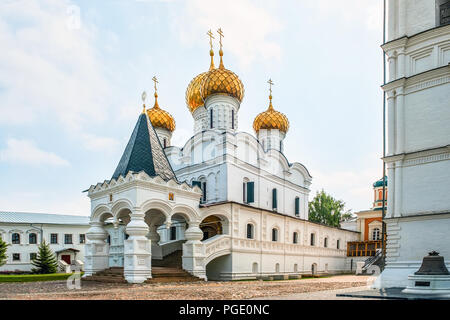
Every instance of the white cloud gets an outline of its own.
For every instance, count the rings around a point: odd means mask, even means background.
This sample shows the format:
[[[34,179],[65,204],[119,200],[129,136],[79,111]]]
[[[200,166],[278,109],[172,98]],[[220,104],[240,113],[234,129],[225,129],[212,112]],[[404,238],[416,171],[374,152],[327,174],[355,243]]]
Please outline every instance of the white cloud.
[[[45,151],[38,148],[32,141],[26,140],[20,140],[12,138],[7,140],[7,147],[0,151],[0,161],[8,162],[14,164],[23,164],[36,166],[40,165],[61,166],[70,166],[69,162],[52,152]]]
[[[31,0],[27,1],[12,1],[1,4],[0,17],[0,93],[0,123],[9,124],[29,123],[54,117],[70,132],[84,132],[86,125],[104,120],[107,114],[107,106],[104,97],[110,94],[108,79],[104,75],[95,46],[96,29],[84,23],[80,9],[67,0]]]
[[[224,31],[225,37],[223,40],[224,48],[224,59],[226,65],[226,54],[231,53],[237,57],[241,65],[245,67],[257,60],[281,59],[282,50],[279,44],[270,37],[282,30],[282,22],[255,2],[247,0],[232,1],[225,3],[220,0],[193,0],[186,3],[186,7],[184,11],[184,16],[174,19],[174,27],[179,34],[183,43],[187,44],[198,43],[200,41],[204,44],[208,42],[206,34],[207,30],[211,29],[215,34],[216,38],[214,46],[216,50],[216,58],[218,55],[218,35],[215,31],[220,27]],[[205,36],[199,38],[198,34],[202,34]]]

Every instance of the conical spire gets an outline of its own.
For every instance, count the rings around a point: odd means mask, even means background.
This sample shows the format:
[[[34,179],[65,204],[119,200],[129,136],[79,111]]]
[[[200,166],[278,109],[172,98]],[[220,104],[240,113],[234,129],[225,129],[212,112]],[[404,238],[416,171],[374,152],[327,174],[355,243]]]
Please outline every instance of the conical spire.
[[[120,175],[125,176],[131,171],[136,172],[145,171],[150,177],[159,176],[165,180],[176,179],[176,177],[170,164],[164,152],[158,137],[146,113],[141,113],[128,143],[117,167],[111,179],[117,179]]]

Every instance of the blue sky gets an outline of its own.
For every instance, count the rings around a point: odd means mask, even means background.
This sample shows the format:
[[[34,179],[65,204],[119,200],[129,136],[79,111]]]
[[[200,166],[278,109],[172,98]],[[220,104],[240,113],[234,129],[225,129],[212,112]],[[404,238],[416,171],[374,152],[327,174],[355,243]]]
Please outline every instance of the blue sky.
[[[285,141],[285,153],[290,162],[300,162],[308,168],[313,178],[311,200],[317,190],[324,189],[335,197],[345,201],[348,209],[355,211],[369,208],[373,199],[371,184],[382,176],[382,53],[380,47],[382,40],[382,1],[374,0],[221,1],[213,0],[180,1],[144,0],[75,1],[63,0],[2,0],[0,7],[0,210],[29,211],[88,215],[90,211],[89,199],[81,191],[96,183],[110,178],[118,162],[141,110],[140,94],[146,90],[152,98],[152,78],[155,74],[159,80],[159,105],[174,116],[177,127],[171,143],[181,146],[192,133],[193,121],[185,103],[185,90],[190,80],[209,67],[209,45],[206,30],[222,28],[224,34],[224,65],[239,75],[245,85],[245,96],[239,112],[239,130],[252,132],[253,118],[268,106],[268,78],[274,80],[273,101],[275,108],[288,116],[291,126]]]

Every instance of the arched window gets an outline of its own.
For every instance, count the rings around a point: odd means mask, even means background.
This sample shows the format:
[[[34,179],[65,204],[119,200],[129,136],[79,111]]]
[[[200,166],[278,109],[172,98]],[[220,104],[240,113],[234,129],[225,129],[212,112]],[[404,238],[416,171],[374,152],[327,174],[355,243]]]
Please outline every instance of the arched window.
[[[280,264],[278,263],[276,263],[275,268],[275,272],[278,273],[280,272]]]
[[[272,209],[275,210],[277,209],[277,190],[275,187],[272,191]]]
[[[211,107],[210,112],[210,127],[212,130],[213,126],[213,110]]]
[[[234,125],[235,119],[235,113],[233,108],[232,110],[232,129],[236,128],[235,127]]]
[[[247,224],[247,238],[250,239],[254,239],[254,228],[253,224],[249,224],[251,223]]]
[[[340,241],[338,238],[337,243],[337,249],[340,249]]]
[[[294,272],[298,272],[298,264],[294,264]]]
[[[374,228],[372,232],[372,240],[380,240],[381,238],[380,233],[380,229],[378,228]]]
[[[300,199],[299,197],[295,197],[295,215],[298,216],[299,216],[300,212]]]
[[[274,228],[272,230],[272,241],[274,241],[274,242],[278,241],[278,229]]]
[[[328,246],[328,239],[326,236],[324,239],[324,247],[327,248]]]
[[[29,236],[29,244],[37,244],[37,237],[36,233],[30,233]]]
[[[310,238],[310,244],[311,246],[315,246],[315,234],[313,233],[311,233]]]
[[[296,244],[298,243],[298,234],[299,233],[295,232],[293,234],[293,243]]]
[[[20,237],[19,233],[13,233],[12,236],[12,244],[20,244]]]
[[[258,263],[254,262],[252,266],[252,272],[254,273],[258,273]]]

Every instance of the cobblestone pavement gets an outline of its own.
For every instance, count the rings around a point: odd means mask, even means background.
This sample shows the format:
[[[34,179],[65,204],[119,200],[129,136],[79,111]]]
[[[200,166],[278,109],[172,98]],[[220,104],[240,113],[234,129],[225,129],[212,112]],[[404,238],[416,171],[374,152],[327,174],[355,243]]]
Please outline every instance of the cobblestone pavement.
[[[313,292],[334,290],[366,286],[369,277],[365,276],[343,275],[323,278],[280,281],[254,281],[220,282],[172,283],[150,284],[113,284],[90,282],[82,282],[81,289],[69,290],[65,281],[32,282],[18,283],[0,283],[0,299],[42,299],[46,300],[85,299],[91,300],[96,299],[108,300],[113,299],[140,299],[163,300],[167,299],[180,300],[191,299],[195,300],[208,299],[239,299],[266,298],[286,296],[297,296],[307,298],[313,297]],[[316,295],[319,300],[320,295]]]

